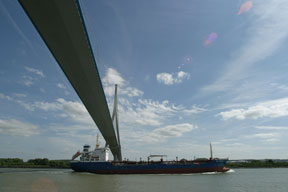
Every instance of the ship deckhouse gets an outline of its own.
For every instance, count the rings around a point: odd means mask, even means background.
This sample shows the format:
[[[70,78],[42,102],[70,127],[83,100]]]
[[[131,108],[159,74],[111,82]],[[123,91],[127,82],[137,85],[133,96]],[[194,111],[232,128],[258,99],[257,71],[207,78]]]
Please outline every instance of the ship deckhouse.
[[[80,161],[86,161],[90,162],[93,161],[100,162],[104,162],[109,160],[109,147],[107,146],[103,148],[95,148],[95,150],[93,151],[89,151],[90,147],[89,145],[84,145],[83,148],[82,156],[80,157]]]

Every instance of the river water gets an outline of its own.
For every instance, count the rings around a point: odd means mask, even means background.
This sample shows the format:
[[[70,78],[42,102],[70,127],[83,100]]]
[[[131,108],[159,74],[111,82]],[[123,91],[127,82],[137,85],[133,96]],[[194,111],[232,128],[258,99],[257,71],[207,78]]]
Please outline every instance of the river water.
[[[235,169],[226,173],[191,174],[163,175],[100,175],[85,173],[76,173],[68,169],[16,169],[0,168],[0,191],[3,192],[40,192],[44,191],[51,192],[57,191],[64,192],[74,192],[79,191],[88,192],[92,191],[107,192],[168,192],[189,192],[263,192],[288,192],[288,168],[262,169]]]

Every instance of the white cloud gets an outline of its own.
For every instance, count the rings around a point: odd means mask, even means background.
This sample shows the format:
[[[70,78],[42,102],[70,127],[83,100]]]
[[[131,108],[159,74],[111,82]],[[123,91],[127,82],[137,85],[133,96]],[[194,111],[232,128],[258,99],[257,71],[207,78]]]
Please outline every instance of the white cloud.
[[[62,110],[68,117],[73,120],[81,123],[88,124],[94,124],[94,123],[90,115],[85,107],[82,103],[75,101],[76,102],[70,101],[66,101],[65,99],[59,98],[61,99],[57,99],[57,102],[61,104]]]
[[[57,87],[64,90],[64,94],[67,95],[71,94],[70,93],[65,85],[61,83],[57,83]]]
[[[114,84],[117,83],[120,85],[118,90],[120,93],[118,99],[119,122],[121,129],[121,137],[125,138],[125,140],[149,143],[152,142],[156,143],[160,141],[164,141],[170,137],[179,137],[197,127],[189,123],[183,123],[186,117],[206,111],[207,110],[193,105],[191,108],[187,108],[181,105],[175,105],[167,100],[157,101],[150,99],[146,99],[142,98],[143,92],[137,88],[131,87],[129,82],[122,77],[115,69],[109,68],[106,73],[103,79],[104,90],[108,99],[109,108],[112,109],[113,105],[114,88]],[[179,72],[176,78],[186,78],[187,74],[184,72]],[[181,123],[176,123],[180,120],[181,118]],[[140,97],[138,99],[134,97]]]
[[[0,99],[5,99],[9,101],[11,101],[17,103],[26,109],[30,111],[33,111],[34,109],[34,107],[30,104],[23,102],[25,101],[15,99],[15,98],[8,96],[4,94],[0,93]],[[18,95],[17,97],[19,97]],[[21,95],[20,97],[22,97]]]
[[[43,109],[41,110],[48,111],[54,111],[61,110],[62,108],[62,107],[61,103],[57,102],[50,102],[52,103],[46,102],[36,102],[34,103],[30,106],[34,109],[35,108]]]
[[[143,95],[143,92],[138,89],[130,87],[126,87],[125,89],[120,91],[120,94],[128,95],[130,97],[138,97]]]
[[[179,117],[185,116],[185,117],[199,113],[205,111],[205,109],[195,106],[190,108],[186,108],[180,105],[176,105],[171,103],[167,100],[161,101],[157,101],[149,99],[140,98],[136,100],[136,99],[131,96],[137,97],[141,97],[144,93],[142,91],[136,88],[130,86],[130,83],[123,78],[120,73],[114,69],[110,68],[107,71],[103,81],[104,89],[108,98],[109,108],[112,109],[113,105],[114,88],[114,84],[120,82],[120,86],[118,90],[120,93],[118,97],[118,106],[120,126],[125,129],[127,129],[135,131],[135,127],[139,130],[144,127],[166,126],[174,122],[179,120]],[[179,77],[183,77],[186,76],[182,73],[179,73]],[[181,118],[183,122],[183,118]]]
[[[282,126],[255,126],[256,129],[269,130],[288,130],[288,127]]]
[[[229,138],[227,139],[221,139],[217,141],[213,141],[212,145],[213,144],[218,144],[216,145],[221,144],[234,142],[239,140],[239,138]]]
[[[119,110],[120,121],[124,123],[124,124],[137,125],[155,126],[162,125],[165,119],[170,116],[171,118],[172,113],[176,112],[175,107],[172,105],[167,101],[160,102],[156,101],[141,99],[139,99],[137,103],[131,103],[127,100],[126,99],[122,99],[118,101],[120,101]]]
[[[188,109],[181,106],[180,108],[179,106],[179,111],[181,107],[182,109],[181,110],[183,113],[188,115],[201,113],[207,111],[207,109],[201,108],[196,106],[192,106],[192,108]]]
[[[93,121],[91,117],[83,104],[79,102],[75,101],[66,101],[66,100],[62,98],[58,98],[56,102],[36,102],[32,104],[33,109],[34,108],[37,108],[46,111],[58,111],[60,117],[68,118],[73,121],[80,123],[89,124],[93,124]]]
[[[280,135],[281,137],[280,133],[256,133],[258,134],[249,135],[244,138],[253,139],[259,139],[263,141],[264,142],[275,142],[279,141]]]
[[[119,72],[112,68],[108,68],[104,77],[102,81],[104,88],[104,89],[106,96],[114,96],[115,85],[116,83],[119,87],[118,91],[118,95],[126,95],[130,97],[138,97],[143,95],[143,92],[140,90],[129,86],[129,82],[128,82],[122,78],[121,74]]]
[[[189,123],[180,123],[182,124],[177,124],[167,125],[163,127],[159,127],[155,129],[150,131],[140,130],[136,130],[132,132],[125,132],[123,133],[123,137],[127,138],[127,140],[142,143],[154,143],[165,142],[167,139],[175,137],[181,137],[186,133],[190,132],[198,127],[194,125]]]
[[[25,86],[29,87],[34,83],[30,80],[26,80],[28,79],[22,81],[22,82]]]
[[[15,96],[19,98],[23,98],[28,96],[26,94],[18,93],[14,93]]]
[[[73,156],[71,155],[75,152],[73,150],[79,149],[82,146],[77,145],[78,143],[76,145],[75,140],[73,143],[73,140],[61,137],[50,137],[49,136],[48,141],[50,144],[50,148],[51,146],[65,154],[69,155]],[[67,157],[68,156],[64,157],[67,158]],[[58,147],[61,146],[60,148]]]
[[[34,84],[35,79],[34,78],[30,76],[25,75],[21,77],[23,78],[22,79],[19,83],[28,87],[29,87]]]
[[[28,75],[24,75],[20,78],[22,79],[18,82],[21,84],[27,86],[25,87],[29,87],[34,84],[37,79],[34,75],[34,77]],[[30,73],[36,74],[36,75],[41,77],[42,78],[46,77],[45,76],[43,72],[37,69],[29,67],[25,67],[25,70],[29,72]]]
[[[58,82],[57,87],[62,89],[66,89],[65,85],[60,83],[59,84]]]
[[[93,121],[90,115],[83,104],[81,102],[75,101],[66,101],[66,100],[62,98],[58,98],[56,101],[52,102],[41,102],[37,101],[32,103],[27,103],[23,101],[19,100],[12,100],[14,101],[25,108],[26,109],[30,111],[35,111],[33,110],[38,109],[43,110],[48,112],[52,112],[57,116],[64,118],[67,118],[71,120],[79,123],[83,123],[87,125],[87,124],[94,125]]]
[[[34,111],[34,106],[21,100],[14,100],[14,101],[23,107],[27,110],[32,111]]]
[[[108,68],[102,82],[103,82],[103,84],[109,85],[113,85],[118,84],[120,86],[126,84],[126,82],[121,76],[119,72],[112,68]]]
[[[132,127],[139,126],[157,126],[165,124],[170,119],[177,118],[178,120],[180,116],[188,116],[199,113],[203,112],[205,109],[194,106],[190,109],[187,109],[181,105],[177,106],[173,104],[166,100],[162,101],[162,102],[144,99],[138,99],[137,102],[132,102],[122,97],[119,101],[119,114],[120,122],[125,125]]]
[[[284,99],[273,100],[260,103],[254,106],[250,107],[246,109],[241,108],[237,109],[232,109],[232,110],[219,113],[218,115],[222,116],[223,119],[226,120],[233,118],[235,118],[239,120],[250,119],[257,119],[265,117],[274,118],[286,116],[288,116],[288,98],[282,98]]]
[[[22,122],[15,119],[0,119],[0,134],[4,134],[14,136],[23,136],[28,137],[30,136],[39,134],[40,132],[37,125],[31,124],[32,123]]]
[[[173,74],[165,73],[158,73],[156,77],[158,82],[166,84],[166,85],[170,85],[174,84],[174,79],[172,75]]]
[[[53,131],[58,132],[63,131],[67,132],[71,131],[75,131],[77,132],[85,130],[99,130],[95,127],[97,126],[85,125],[86,124],[71,125],[63,125],[53,124],[55,125],[50,125],[49,128],[50,129]]]
[[[0,93],[0,99],[5,99],[11,101],[13,99],[11,97],[4,94]]]
[[[265,139],[269,139],[277,137],[281,136],[280,135],[279,133],[259,133],[255,134],[246,136],[246,138],[258,138]]]
[[[28,103],[22,100],[18,100],[18,99],[11,98],[10,101],[13,101],[18,104],[25,108],[26,110],[33,111],[37,108],[45,111],[54,111],[62,109],[62,107],[60,103],[54,102],[37,102],[39,101],[32,103]],[[0,97],[1,99],[1,95],[0,93]]]
[[[255,1],[253,9],[251,9],[249,13],[253,14],[250,27],[246,29],[249,36],[247,41],[238,51],[231,62],[228,63],[227,67],[222,75],[213,83],[203,88],[204,91],[223,91],[227,89],[232,87],[236,82],[246,77],[244,71],[249,68],[249,67],[270,56],[284,43],[288,35],[288,20],[286,19],[288,15],[286,10],[288,9],[288,2],[285,0],[271,0],[269,1]]]
[[[33,73],[43,78],[44,77],[45,77],[44,73],[40,70],[33,68],[29,67],[25,67],[26,71],[31,72],[29,73]]]
[[[179,137],[183,135],[184,133],[192,131],[192,130],[197,128],[198,127],[188,123],[184,123],[182,124],[168,125],[164,127],[153,130],[152,134],[153,134],[157,137],[165,137],[163,138],[172,137]]]
[[[54,134],[52,135],[56,135],[63,138],[63,137],[70,138],[74,138],[78,140],[82,140],[82,144],[86,143],[90,143],[91,141],[95,141],[95,135],[96,131],[99,132],[99,131],[95,125],[85,124],[83,123],[81,124],[64,125],[58,124],[52,124],[48,126],[46,130],[48,130]],[[100,136],[101,140],[103,140],[102,136],[101,138]]]
[[[177,73],[158,73],[156,76],[158,82],[161,83],[165,84],[166,85],[172,85],[176,83],[181,83],[183,80],[188,79],[190,78],[190,74],[186,72],[180,71]]]

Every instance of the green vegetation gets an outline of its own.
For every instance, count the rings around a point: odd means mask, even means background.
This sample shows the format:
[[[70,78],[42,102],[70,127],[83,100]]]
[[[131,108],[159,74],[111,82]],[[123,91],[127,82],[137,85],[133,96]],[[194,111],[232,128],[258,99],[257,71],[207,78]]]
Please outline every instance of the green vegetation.
[[[226,167],[233,168],[278,168],[287,167],[288,169],[288,162],[276,162],[272,160],[263,160],[265,161],[257,160],[251,160],[253,161],[245,162],[231,162],[226,164]]]
[[[22,159],[16,158],[0,158],[0,168],[70,168],[70,160],[50,160],[46,158],[40,159],[42,158],[31,159],[26,162],[25,163]]]

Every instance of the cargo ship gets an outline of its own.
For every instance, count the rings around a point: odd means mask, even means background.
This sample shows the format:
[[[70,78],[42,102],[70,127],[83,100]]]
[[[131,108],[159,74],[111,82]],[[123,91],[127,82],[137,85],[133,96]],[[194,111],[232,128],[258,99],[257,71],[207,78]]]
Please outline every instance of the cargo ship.
[[[87,172],[101,174],[181,174],[194,173],[217,172],[226,172],[230,169],[225,167],[225,165],[228,159],[222,159],[214,158],[210,157],[210,159],[200,158],[202,159],[188,160],[184,159],[178,160],[178,159],[171,161],[163,161],[163,157],[166,155],[152,155],[148,156],[147,161],[125,161],[109,161],[109,147],[107,146],[102,148],[96,147],[94,151],[89,151],[90,145],[84,145],[82,152],[78,152],[74,155],[72,159],[74,159],[81,155],[80,160],[72,160],[70,164],[72,169],[77,172]],[[160,160],[156,161],[150,160],[155,157],[160,157]]]
[[[74,154],[70,163],[72,169],[77,172],[86,172],[102,174],[175,174],[194,173],[217,172],[227,172],[229,169],[224,166],[229,159],[223,159],[213,158],[212,147],[210,142],[210,158],[208,159],[204,158],[192,160],[188,160],[184,159],[178,160],[178,156],[174,161],[163,161],[163,157],[168,157],[165,155],[152,155],[148,156],[146,161],[134,161],[124,160],[124,161],[115,159],[112,161],[109,160],[109,154],[110,152],[109,145],[106,144],[105,147],[100,148],[99,137],[97,133],[96,144],[95,149],[90,151],[90,146],[86,144],[83,148],[82,152],[78,151],[75,155]],[[117,85],[115,85],[114,109],[113,111],[112,120],[115,120],[115,127],[116,127],[119,145],[120,145],[119,131],[118,127],[117,100]],[[159,160],[155,161],[151,158],[158,158]],[[80,155],[80,160],[74,160],[79,157]]]

